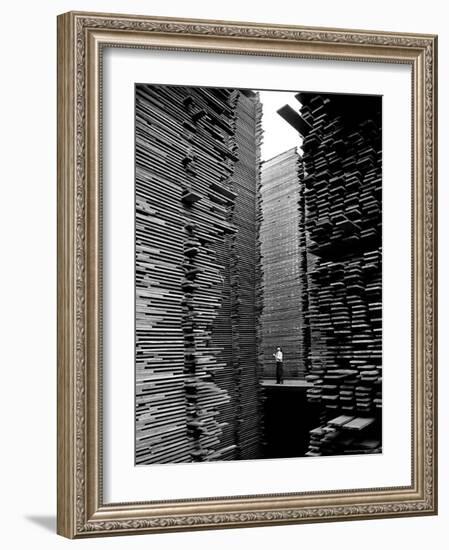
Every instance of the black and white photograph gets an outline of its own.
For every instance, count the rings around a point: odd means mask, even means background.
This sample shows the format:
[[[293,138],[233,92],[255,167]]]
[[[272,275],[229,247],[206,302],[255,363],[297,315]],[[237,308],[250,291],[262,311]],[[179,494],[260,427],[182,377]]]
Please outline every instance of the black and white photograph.
[[[218,88],[140,83],[135,85],[135,465],[312,457],[382,453],[382,95],[337,94],[318,91],[286,91]]]

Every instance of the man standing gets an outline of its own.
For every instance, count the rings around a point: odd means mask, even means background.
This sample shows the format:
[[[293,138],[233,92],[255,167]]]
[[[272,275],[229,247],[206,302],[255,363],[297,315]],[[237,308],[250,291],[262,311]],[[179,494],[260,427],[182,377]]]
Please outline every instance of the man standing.
[[[276,365],[276,383],[278,384],[282,384],[283,382],[283,353],[280,347],[277,347],[276,351],[277,352],[272,355],[275,357]]]

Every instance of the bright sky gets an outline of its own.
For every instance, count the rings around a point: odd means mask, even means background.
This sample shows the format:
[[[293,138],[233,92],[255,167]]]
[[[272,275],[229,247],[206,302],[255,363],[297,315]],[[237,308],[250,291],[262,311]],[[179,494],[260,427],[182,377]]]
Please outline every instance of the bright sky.
[[[302,141],[297,131],[292,128],[277,112],[278,109],[288,103],[295,111],[298,111],[301,105],[294,97],[296,92],[270,91],[259,91],[261,103],[263,108],[262,125],[264,132],[261,150],[261,160],[267,160],[283,152],[296,146],[299,147]]]

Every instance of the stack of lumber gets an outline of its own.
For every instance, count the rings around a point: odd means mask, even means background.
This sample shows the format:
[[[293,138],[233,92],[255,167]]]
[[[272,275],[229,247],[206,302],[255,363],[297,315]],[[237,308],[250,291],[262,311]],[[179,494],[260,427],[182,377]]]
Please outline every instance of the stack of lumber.
[[[136,262],[135,266],[136,288],[136,463],[182,462],[190,459],[191,444],[187,435],[184,360],[184,335],[181,321],[183,314],[183,290],[180,283],[183,277],[184,244],[179,236],[183,234],[185,223],[181,198],[182,190],[178,182],[184,177],[183,152],[177,147],[176,134],[182,134],[182,126],[171,121],[171,135],[167,131],[167,116],[149,87],[138,87],[136,91]],[[162,167],[169,156],[174,159],[170,175],[166,174]]]
[[[239,404],[235,421],[237,425],[236,436],[238,438],[237,459],[261,458],[262,429],[261,388],[259,381],[259,371],[257,341],[258,314],[256,308],[257,266],[259,261],[256,240],[256,210],[257,192],[260,182],[260,144],[262,137],[261,117],[262,112],[258,94],[247,91],[239,91],[236,109],[236,130],[235,137],[238,157],[232,178],[233,190],[237,194],[231,220],[238,230],[232,237],[232,255],[234,267],[235,300],[233,305],[234,341],[239,346],[234,351],[234,368],[239,374],[238,386],[239,390]]]
[[[360,96],[300,93],[296,96],[301,105],[299,113],[286,106],[278,113],[299,131],[302,137],[305,194],[308,297],[307,317],[310,328],[310,367],[305,379],[312,384],[308,391],[309,402],[322,407],[322,423],[311,435],[311,453],[316,454],[324,446],[316,442],[338,439],[340,445],[331,447],[337,452],[343,452],[335,427],[328,425],[329,420],[340,414],[374,419],[373,428],[380,446],[381,433],[382,317],[382,247],[382,204],[381,98],[374,96]]]
[[[257,155],[254,130],[260,117],[258,97],[236,90],[144,85],[137,85],[136,90],[136,463],[141,464],[229,459],[256,452],[255,442],[259,440],[257,417],[260,405],[257,371],[254,274],[247,271],[256,254],[255,213],[258,172],[254,161],[252,171],[242,171],[236,181],[238,154],[245,132],[252,133],[252,152]],[[237,112],[240,108],[243,126],[240,130]],[[241,421],[250,417],[253,424]],[[247,218],[249,223],[240,231]]]
[[[220,455],[221,459],[247,459],[260,457],[262,437],[261,404],[261,392],[258,367],[256,291],[257,285],[255,265],[257,264],[256,217],[257,190],[260,178],[259,161],[260,141],[262,137],[261,120],[261,107],[258,95],[247,90],[233,90],[232,103],[235,109],[233,149],[236,155],[233,174],[229,182],[231,193],[229,221],[237,230],[229,234],[217,247],[217,257],[223,268],[222,304],[214,324],[211,343],[221,346],[226,356],[227,367],[216,374],[216,383],[226,390],[231,397],[230,403],[219,407],[221,421],[225,423],[220,440],[224,450]]]
[[[262,165],[260,196],[262,212],[259,233],[261,255],[262,259],[261,268],[263,303],[261,318],[262,356],[263,370],[265,377],[275,377],[275,362],[273,354],[278,346],[283,349],[284,377],[303,377],[306,367],[307,356],[305,341],[305,302],[307,295],[304,213],[303,188],[301,184],[303,174],[301,158],[295,147],[266,161]]]
[[[382,451],[381,442],[378,436],[378,429],[375,418],[371,417],[355,417],[346,415],[342,415],[335,418],[332,418],[310,431],[309,446],[306,456],[321,456],[380,453]]]

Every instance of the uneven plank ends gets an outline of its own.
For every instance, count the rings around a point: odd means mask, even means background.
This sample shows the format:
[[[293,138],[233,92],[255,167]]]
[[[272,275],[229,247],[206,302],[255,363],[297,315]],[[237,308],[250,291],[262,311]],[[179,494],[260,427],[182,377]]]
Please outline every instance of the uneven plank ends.
[[[309,454],[339,454],[341,450],[336,441],[348,452],[364,452],[365,432],[369,432],[370,452],[381,447],[382,311],[381,263],[382,255],[382,206],[381,98],[376,96],[360,96],[308,93],[299,93],[295,96],[301,104],[298,116],[304,121],[302,148],[303,152],[306,218],[308,298],[308,316],[310,327],[310,368],[306,378],[311,384],[308,394],[310,402],[322,407],[322,425],[311,432]],[[360,436],[340,437],[340,430],[328,421],[339,415],[356,415],[363,418],[375,418],[366,425],[370,430],[360,430]],[[347,433],[343,424],[342,432]]]
[[[136,91],[136,464],[143,464],[245,458],[260,454],[260,396],[257,362],[257,351],[255,269],[257,249],[256,238],[256,198],[259,176],[260,103],[257,94],[229,89],[190,88],[174,86],[137,85]]]

